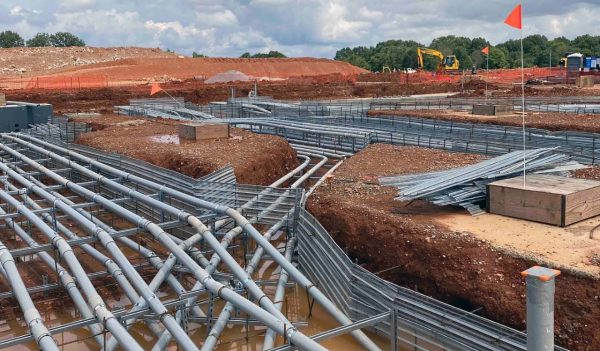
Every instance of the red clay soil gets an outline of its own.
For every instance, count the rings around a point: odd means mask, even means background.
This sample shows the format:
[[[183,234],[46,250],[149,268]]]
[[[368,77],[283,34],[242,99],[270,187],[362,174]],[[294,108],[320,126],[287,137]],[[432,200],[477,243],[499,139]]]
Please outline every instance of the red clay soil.
[[[208,78],[216,74],[232,70],[237,70],[249,76],[261,79],[283,79],[300,76],[313,76],[337,73],[345,75],[351,75],[363,73],[368,71],[345,62],[327,59],[307,58],[191,58],[187,57],[181,58],[135,58],[70,68],[58,71],[54,74],[60,75],[79,76],[94,76],[98,75],[107,76],[110,81],[117,81],[154,80],[164,76],[176,79]]]
[[[453,153],[437,150],[375,144],[369,147],[346,161],[336,172],[334,177],[317,190],[308,203],[309,209],[351,257],[373,272],[393,268],[379,275],[383,278],[416,290],[470,311],[483,307],[479,314],[521,330],[525,329],[525,284],[519,273],[536,264],[534,260],[518,254],[500,249],[465,232],[454,232],[430,219],[436,211],[453,211],[418,201],[408,204],[393,200],[395,189],[378,186],[377,176],[430,171],[472,163],[480,160],[481,156]],[[600,334],[596,332],[600,325],[600,308],[598,304],[600,283],[596,278],[565,270],[557,281],[555,309],[557,343],[573,350],[600,350]]]
[[[105,62],[109,62],[131,58],[139,57],[152,58],[163,58],[176,57],[175,54],[166,52],[155,48],[123,47],[106,48],[84,47],[20,47],[18,48],[0,48],[0,58],[2,62],[2,68],[0,68],[0,75],[17,77],[24,76],[42,75],[73,67],[78,67]]]
[[[537,128],[555,131],[569,131],[600,132],[600,115],[550,112],[528,112],[526,115],[526,126],[529,128]],[[369,115],[406,116],[449,121],[499,125],[508,126],[516,126],[520,127],[522,124],[522,119],[521,115],[516,115],[496,117],[471,115],[470,112],[450,110],[403,110],[374,110],[369,112]]]
[[[259,94],[285,100],[318,99],[326,99],[360,97],[371,97],[407,95],[429,93],[455,92],[460,90],[460,86],[452,83],[430,84],[413,84],[357,85],[348,79],[340,79],[339,75],[330,75],[331,81],[320,82],[321,77],[298,77],[287,81],[259,82],[258,87]],[[15,90],[5,91],[7,100],[49,103],[53,105],[56,113],[96,111],[110,113],[116,105],[127,105],[129,99],[138,98],[149,98],[150,85],[133,86],[63,91],[53,90]],[[207,85],[194,79],[183,82],[175,82],[161,85],[171,96],[184,97],[186,101],[199,104],[204,104],[214,101],[223,101],[231,96],[231,88],[235,86],[236,96],[241,97],[247,97],[249,92],[254,89],[254,83],[213,84]]]
[[[260,135],[238,129],[232,129],[230,138],[226,139],[199,141],[195,143],[173,143],[172,138],[177,135],[178,122],[160,120],[155,122],[118,116],[97,117],[94,122],[95,131],[81,135],[77,143],[143,160],[162,167],[174,170],[192,177],[201,177],[227,165],[233,167],[239,183],[245,184],[268,185],[294,168],[298,163],[295,152],[284,139],[269,135]],[[162,142],[152,138],[157,136]]]

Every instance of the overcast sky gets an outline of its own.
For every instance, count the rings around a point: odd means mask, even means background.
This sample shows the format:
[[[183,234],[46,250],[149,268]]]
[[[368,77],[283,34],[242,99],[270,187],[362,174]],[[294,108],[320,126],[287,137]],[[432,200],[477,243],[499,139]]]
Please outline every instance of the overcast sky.
[[[391,39],[413,39],[428,45],[434,37],[451,34],[470,37],[482,36],[494,43],[517,37],[519,32],[501,23],[518,1],[507,0],[324,0],[134,0],[1,0],[0,5],[0,30],[15,30],[27,39],[38,32],[69,31],[81,37],[91,46],[135,46],[168,48],[187,55],[194,51],[211,56],[237,56],[246,51],[254,53],[277,49],[289,56],[333,57],[337,49],[348,46],[374,45],[378,42]],[[542,0],[528,0],[523,2],[524,20],[524,34],[544,34],[549,37],[564,36],[571,38],[583,34],[600,35],[600,1]]]

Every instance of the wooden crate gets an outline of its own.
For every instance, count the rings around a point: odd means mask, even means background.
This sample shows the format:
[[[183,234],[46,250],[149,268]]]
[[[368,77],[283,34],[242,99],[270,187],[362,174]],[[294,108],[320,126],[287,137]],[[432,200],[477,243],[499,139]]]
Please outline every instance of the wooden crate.
[[[555,225],[563,227],[595,216],[600,215],[600,182],[582,179],[569,178],[549,175],[527,175],[525,187],[522,177],[511,178],[490,183],[487,189],[487,204],[488,212],[528,220]]]
[[[192,123],[190,124],[180,124],[178,130],[179,138],[190,141],[203,140],[207,140],[225,138],[229,138],[229,124],[207,123]]]

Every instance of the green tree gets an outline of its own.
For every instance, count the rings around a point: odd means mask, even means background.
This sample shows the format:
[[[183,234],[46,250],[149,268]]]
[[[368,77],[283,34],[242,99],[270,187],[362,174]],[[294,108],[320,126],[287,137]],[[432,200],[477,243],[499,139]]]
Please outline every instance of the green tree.
[[[9,30],[7,31],[0,32],[0,47],[3,48],[20,47],[24,46],[24,39],[17,33]]]
[[[201,54],[200,54],[194,51],[192,54],[192,57],[195,58],[204,58],[208,56]]]
[[[52,46],[59,47],[84,46],[85,46],[85,42],[81,39],[71,33],[67,32],[58,32],[51,35],[50,39]]]
[[[248,52],[243,53],[240,57],[241,58],[286,58],[286,56],[280,52],[278,51],[270,51],[267,53],[257,53],[253,55],[252,55]]]
[[[38,33],[33,37],[31,39],[27,40],[26,45],[29,47],[45,47],[52,46],[51,35],[47,33],[40,33],[42,32]]]
[[[493,69],[500,68],[509,68],[509,64],[506,49],[497,47],[490,47],[489,58],[489,68]]]
[[[473,63],[480,67],[485,67],[484,56],[479,51],[490,44],[486,39],[481,37],[472,39],[451,35],[435,38],[428,46],[413,41],[391,40],[381,42],[373,47],[358,46],[353,48],[347,47],[336,52],[335,59],[344,61],[379,72],[384,65],[393,68],[417,67],[416,48],[420,46],[433,48],[441,52],[445,55],[455,55],[461,62],[461,68],[469,68]],[[553,66],[557,66],[561,58],[565,57],[567,53],[579,52],[587,56],[600,56],[600,36],[582,35],[570,40],[564,37],[560,37],[550,40],[542,35],[531,35],[523,39],[524,59],[524,66],[529,67],[533,66],[548,67],[551,51]],[[519,40],[509,40],[495,46],[490,57],[490,67],[516,68],[521,66],[521,44]],[[424,56],[424,65],[426,69],[435,70],[439,61],[435,58]]]
[[[469,69],[473,66],[473,62],[466,48],[461,46],[454,50],[454,53],[456,57],[459,61],[460,67],[460,69]]]

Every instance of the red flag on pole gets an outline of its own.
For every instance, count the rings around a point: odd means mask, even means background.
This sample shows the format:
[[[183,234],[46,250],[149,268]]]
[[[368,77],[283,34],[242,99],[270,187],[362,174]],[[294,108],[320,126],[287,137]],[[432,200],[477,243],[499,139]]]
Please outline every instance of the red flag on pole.
[[[151,96],[157,93],[162,90],[162,89],[158,83],[153,83],[151,87],[151,91],[150,94]]]
[[[504,22],[506,24],[510,26],[518,29],[522,29],[522,8],[521,4],[518,4],[506,18]]]
[[[489,55],[489,46],[487,46],[481,50],[482,53],[486,55]]]

